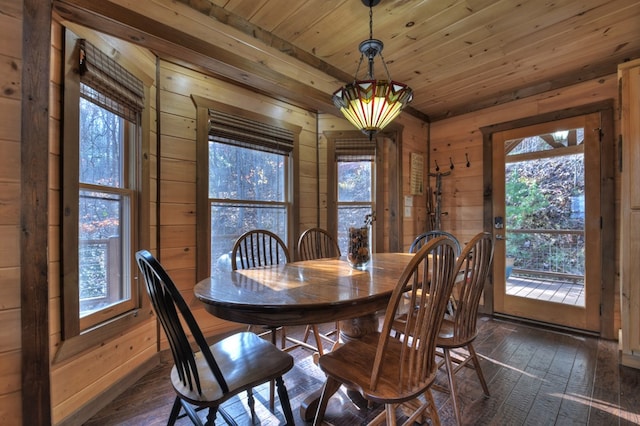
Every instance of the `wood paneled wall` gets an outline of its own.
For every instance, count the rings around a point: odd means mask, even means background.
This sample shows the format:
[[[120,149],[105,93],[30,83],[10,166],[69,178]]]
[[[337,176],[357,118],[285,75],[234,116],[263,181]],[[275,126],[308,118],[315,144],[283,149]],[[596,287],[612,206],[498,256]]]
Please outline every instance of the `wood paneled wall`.
[[[0,424],[11,424],[13,420],[21,418],[21,336],[19,332],[21,328],[20,273],[20,181],[21,171],[20,167],[21,147],[20,143],[22,50],[22,27],[23,23],[22,2],[11,0],[0,0],[0,23],[4,35],[0,43],[0,227],[0,306]]]
[[[151,126],[146,136],[151,141],[148,156],[152,174],[144,189],[152,210],[148,221],[151,237],[149,248],[158,254],[191,305],[206,334],[221,333],[237,326],[211,317],[193,298],[192,287],[195,280],[195,107],[189,97],[194,94],[284,120],[302,127],[298,176],[300,182],[298,231],[317,225],[326,226],[326,144],[322,132],[326,130],[352,130],[348,122],[329,114],[315,114],[168,62],[157,63],[151,52],[113,39],[99,38],[93,42],[102,45],[115,44],[115,52],[137,66],[152,82],[147,113]],[[616,76],[595,80],[466,115],[433,123],[431,127],[415,118],[404,114],[395,122],[404,128],[402,135],[402,197],[410,195],[410,153],[424,154],[426,172],[434,170],[434,160],[446,171],[450,156],[455,165],[452,175],[443,180],[443,227],[466,241],[482,229],[482,136],[479,127],[617,97]],[[4,29],[0,49],[0,187],[0,312],[0,424],[21,423],[20,275],[20,137],[22,1],[0,0],[0,24]],[[155,321],[151,321],[78,356],[51,365],[53,419],[55,423],[80,423],[79,411],[88,406],[95,406],[113,386],[132,374],[156,354],[160,336]],[[49,229],[43,231],[49,233],[50,352],[53,358],[60,343],[60,232],[59,209],[61,153],[59,140],[61,115],[60,98],[61,27],[55,23],[52,30],[50,123]],[[413,195],[413,207],[402,211],[402,246],[407,249],[414,236],[426,229],[426,198]],[[156,86],[159,100],[156,112]],[[471,163],[466,168],[466,153]],[[155,83],[156,71],[161,76]]]
[[[316,158],[316,115],[310,112],[166,61],[161,61],[159,85],[160,103],[160,142],[159,151],[160,195],[159,252],[161,261],[173,278],[191,307],[205,335],[215,335],[239,328],[239,324],[230,323],[211,316],[193,296],[193,286],[196,281],[196,224],[195,220],[196,202],[196,161],[207,161],[207,159],[196,159],[196,126],[203,123],[196,123],[196,107],[191,97],[193,95],[240,108],[287,122],[302,128],[299,138],[299,169],[296,174],[299,184],[299,223],[293,227],[302,230],[315,221],[317,208],[316,183],[317,179]],[[294,232],[287,243],[290,248],[295,246],[298,235]],[[166,339],[161,335],[162,347],[166,345]]]
[[[395,173],[400,167],[402,171],[401,183],[402,187],[402,194],[399,194],[402,235],[397,237],[406,252],[415,236],[426,230],[426,195],[411,195],[410,184],[410,154],[415,153],[423,155],[426,164],[427,152],[428,124],[405,113],[403,113],[392,124],[402,128],[400,152],[402,159],[401,167],[397,164],[388,164],[383,158],[383,162],[388,169],[387,173]],[[319,226],[323,227],[327,226],[327,140],[323,132],[342,131],[354,131],[353,127],[346,119],[330,114],[319,114],[318,127],[319,193],[320,207],[319,216]],[[405,212],[404,203],[404,196],[412,196],[412,206]],[[383,203],[390,199],[389,194],[385,194],[382,201]],[[426,171],[423,176],[423,185],[426,189]],[[410,213],[409,217],[405,213]]]
[[[449,157],[455,166],[450,175],[442,178],[442,211],[447,213],[442,219],[442,229],[453,233],[462,241],[467,241],[477,233],[483,231],[483,139],[480,128],[491,125],[593,103],[610,99],[618,100],[617,79],[615,74],[607,77],[560,89],[457,117],[432,123],[431,130],[429,171],[435,174],[435,161],[443,172],[449,171]],[[616,245],[605,249],[616,250],[616,277],[612,277],[616,281],[614,326],[617,331],[620,325],[619,308],[619,234],[616,238]],[[618,223],[620,199],[620,177],[616,168],[616,217],[612,219]],[[466,167],[465,153],[469,157],[470,167]],[[615,126],[619,127],[617,112]],[[435,187],[435,182],[432,177],[430,184]]]
[[[50,301],[49,305],[51,372],[51,400],[53,423],[58,424],[78,424],[104,403],[105,395],[115,395],[114,384],[129,383],[157,353],[157,330],[155,318],[148,320],[141,325],[114,338],[106,338],[93,348],[59,362],[54,361],[62,342],[61,327],[61,312],[62,304],[60,293],[61,284],[60,273],[61,266],[60,239],[62,230],[60,226],[60,209],[62,153],[60,136],[62,114],[61,79],[63,27],[59,22],[53,22],[52,30],[50,126],[49,221],[49,287]],[[99,34],[76,25],[67,23],[73,32],[89,40],[104,52],[118,58],[120,62],[142,79],[150,89],[143,114],[146,132],[141,137],[148,139],[151,150],[142,154],[150,159],[142,163],[143,168],[148,163],[154,165],[156,139],[155,132],[156,115],[155,104],[155,56],[148,51],[131,44]],[[150,227],[151,239],[150,249],[156,249],[155,234],[155,173],[152,173],[150,182],[142,182],[144,194],[142,202],[150,203],[151,217],[141,220],[142,226]]]

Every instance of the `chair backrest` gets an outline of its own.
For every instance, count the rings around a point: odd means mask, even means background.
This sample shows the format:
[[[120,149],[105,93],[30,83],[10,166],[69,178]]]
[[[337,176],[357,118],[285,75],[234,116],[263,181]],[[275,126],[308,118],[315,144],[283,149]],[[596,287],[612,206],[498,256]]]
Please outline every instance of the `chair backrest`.
[[[453,339],[457,342],[463,342],[470,341],[475,338],[477,331],[477,313],[485,282],[489,274],[493,257],[494,247],[493,238],[490,233],[484,232],[478,234],[467,243],[458,259],[456,266],[457,273],[456,275],[457,283],[454,291],[455,307],[452,320],[453,324]]]
[[[447,237],[437,237],[426,243],[413,257],[402,273],[392,294],[386,311],[371,378],[371,388],[375,389],[385,361],[385,353],[390,341],[394,340],[397,334],[394,328],[394,321],[403,307],[403,301],[409,299],[409,306],[416,306],[413,315],[408,315],[402,334],[401,345],[399,365],[392,367],[397,369],[400,388],[405,392],[423,388],[434,379],[437,369],[437,363],[435,359],[436,340],[444,315],[454,282],[456,260],[455,243]]]
[[[299,260],[309,260],[325,258],[334,258],[342,256],[340,249],[334,238],[325,230],[321,228],[311,228],[302,233],[298,241],[297,252]]]
[[[409,250],[410,253],[414,253],[418,251],[425,243],[432,239],[440,236],[444,236],[449,238],[453,240],[456,247],[457,253],[459,255],[461,251],[461,247],[460,243],[456,237],[452,234],[448,232],[439,230],[431,230],[423,233],[417,236],[412,243]]]
[[[233,247],[231,256],[232,266],[232,270],[245,269],[250,269],[258,267],[287,263],[291,260],[288,249],[282,239],[272,232],[267,230],[258,229],[246,232],[237,239]]]
[[[195,356],[180,319],[180,315],[187,326],[202,354],[205,358],[221,389],[224,393],[228,393],[228,386],[221,372],[195,319],[179,291],[165,270],[150,252],[143,250],[136,253],[136,260],[146,284],[147,291],[157,316],[163,328],[169,343],[178,375],[184,386],[188,386],[193,391],[195,386],[199,394],[202,394],[200,380],[196,364]]]

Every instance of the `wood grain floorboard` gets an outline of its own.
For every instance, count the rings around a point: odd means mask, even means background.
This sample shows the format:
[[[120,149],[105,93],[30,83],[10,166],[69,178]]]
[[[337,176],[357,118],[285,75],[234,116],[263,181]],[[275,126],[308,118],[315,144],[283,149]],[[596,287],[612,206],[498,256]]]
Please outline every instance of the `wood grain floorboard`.
[[[537,328],[519,323],[482,317],[479,320],[479,334],[474,345],[481,359],[481,364],[491,395],[485,396],[473,370],[464,368],[456,377],[463,423],[467,425],[590,425],[640,425],[640,370],[619,366],[617,342],[603,340],[592,337]],[[165,425],[175,396],[168,378],[171,363],[161,363],[88,421],[86,426],[135,425]],[[310,351],[303,349],[294,349],[295,365],[285,378],[297,424],[305,424],[299,416],[299,404],[309,394],[322,386],[325,377],[313,361]],[[380,411],[381,407],[359,408],[342,390],[330,400],[325,420],[327,424],[341,426],[366,424]],[[268,410],[268,386],[256,388],[257,424],[264,425],[285,424],[278,400],[274,414]],[[433,394],[443,426],[456,425],[449,393],[434,391]],[[245,396],[232,399],[222,406],[240,425],[251,424]],[[446,388],[447,384],[445,373],[440,371],[436,382]],[[302,328],[288,328],[288,334],[302,334]],[[178,420],[177,425],[190,425],[189,419]],[[219,415],[216,424],[225,425],[224,420]]]

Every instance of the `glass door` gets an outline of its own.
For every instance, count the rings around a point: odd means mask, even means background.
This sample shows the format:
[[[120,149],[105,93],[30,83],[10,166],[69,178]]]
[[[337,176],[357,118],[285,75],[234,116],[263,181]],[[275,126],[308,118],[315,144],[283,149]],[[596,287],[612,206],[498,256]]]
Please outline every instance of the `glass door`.
[[[599,132],[599,113],[493,133],[494,235],[496,239],[496,249],[494,265],[494,290],[495,312],[563,326],[593,331],[599,331],[599,296],[601,273]]]

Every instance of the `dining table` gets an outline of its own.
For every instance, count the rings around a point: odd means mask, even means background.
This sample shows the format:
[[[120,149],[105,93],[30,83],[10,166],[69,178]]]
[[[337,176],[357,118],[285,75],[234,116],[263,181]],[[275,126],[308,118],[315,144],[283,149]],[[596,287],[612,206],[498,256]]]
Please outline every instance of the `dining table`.
[[[412,253],[374,253],[366,266],[361,269],[353,268],[344,257],[299,261],[257,268],[215,273],[197,283],[194,289],[195,297],[202,302],[209,313],[226,320],[242,323],[275,327],[326,323],[340,321],[340,340],[345,341],[359,338],[378,329],[378,317],[386,308],[392,292],[406,266],[413,257]],[[300,408],[301,417],[307,421],[312,421],[320,395],[319,390],[305,399]]]

